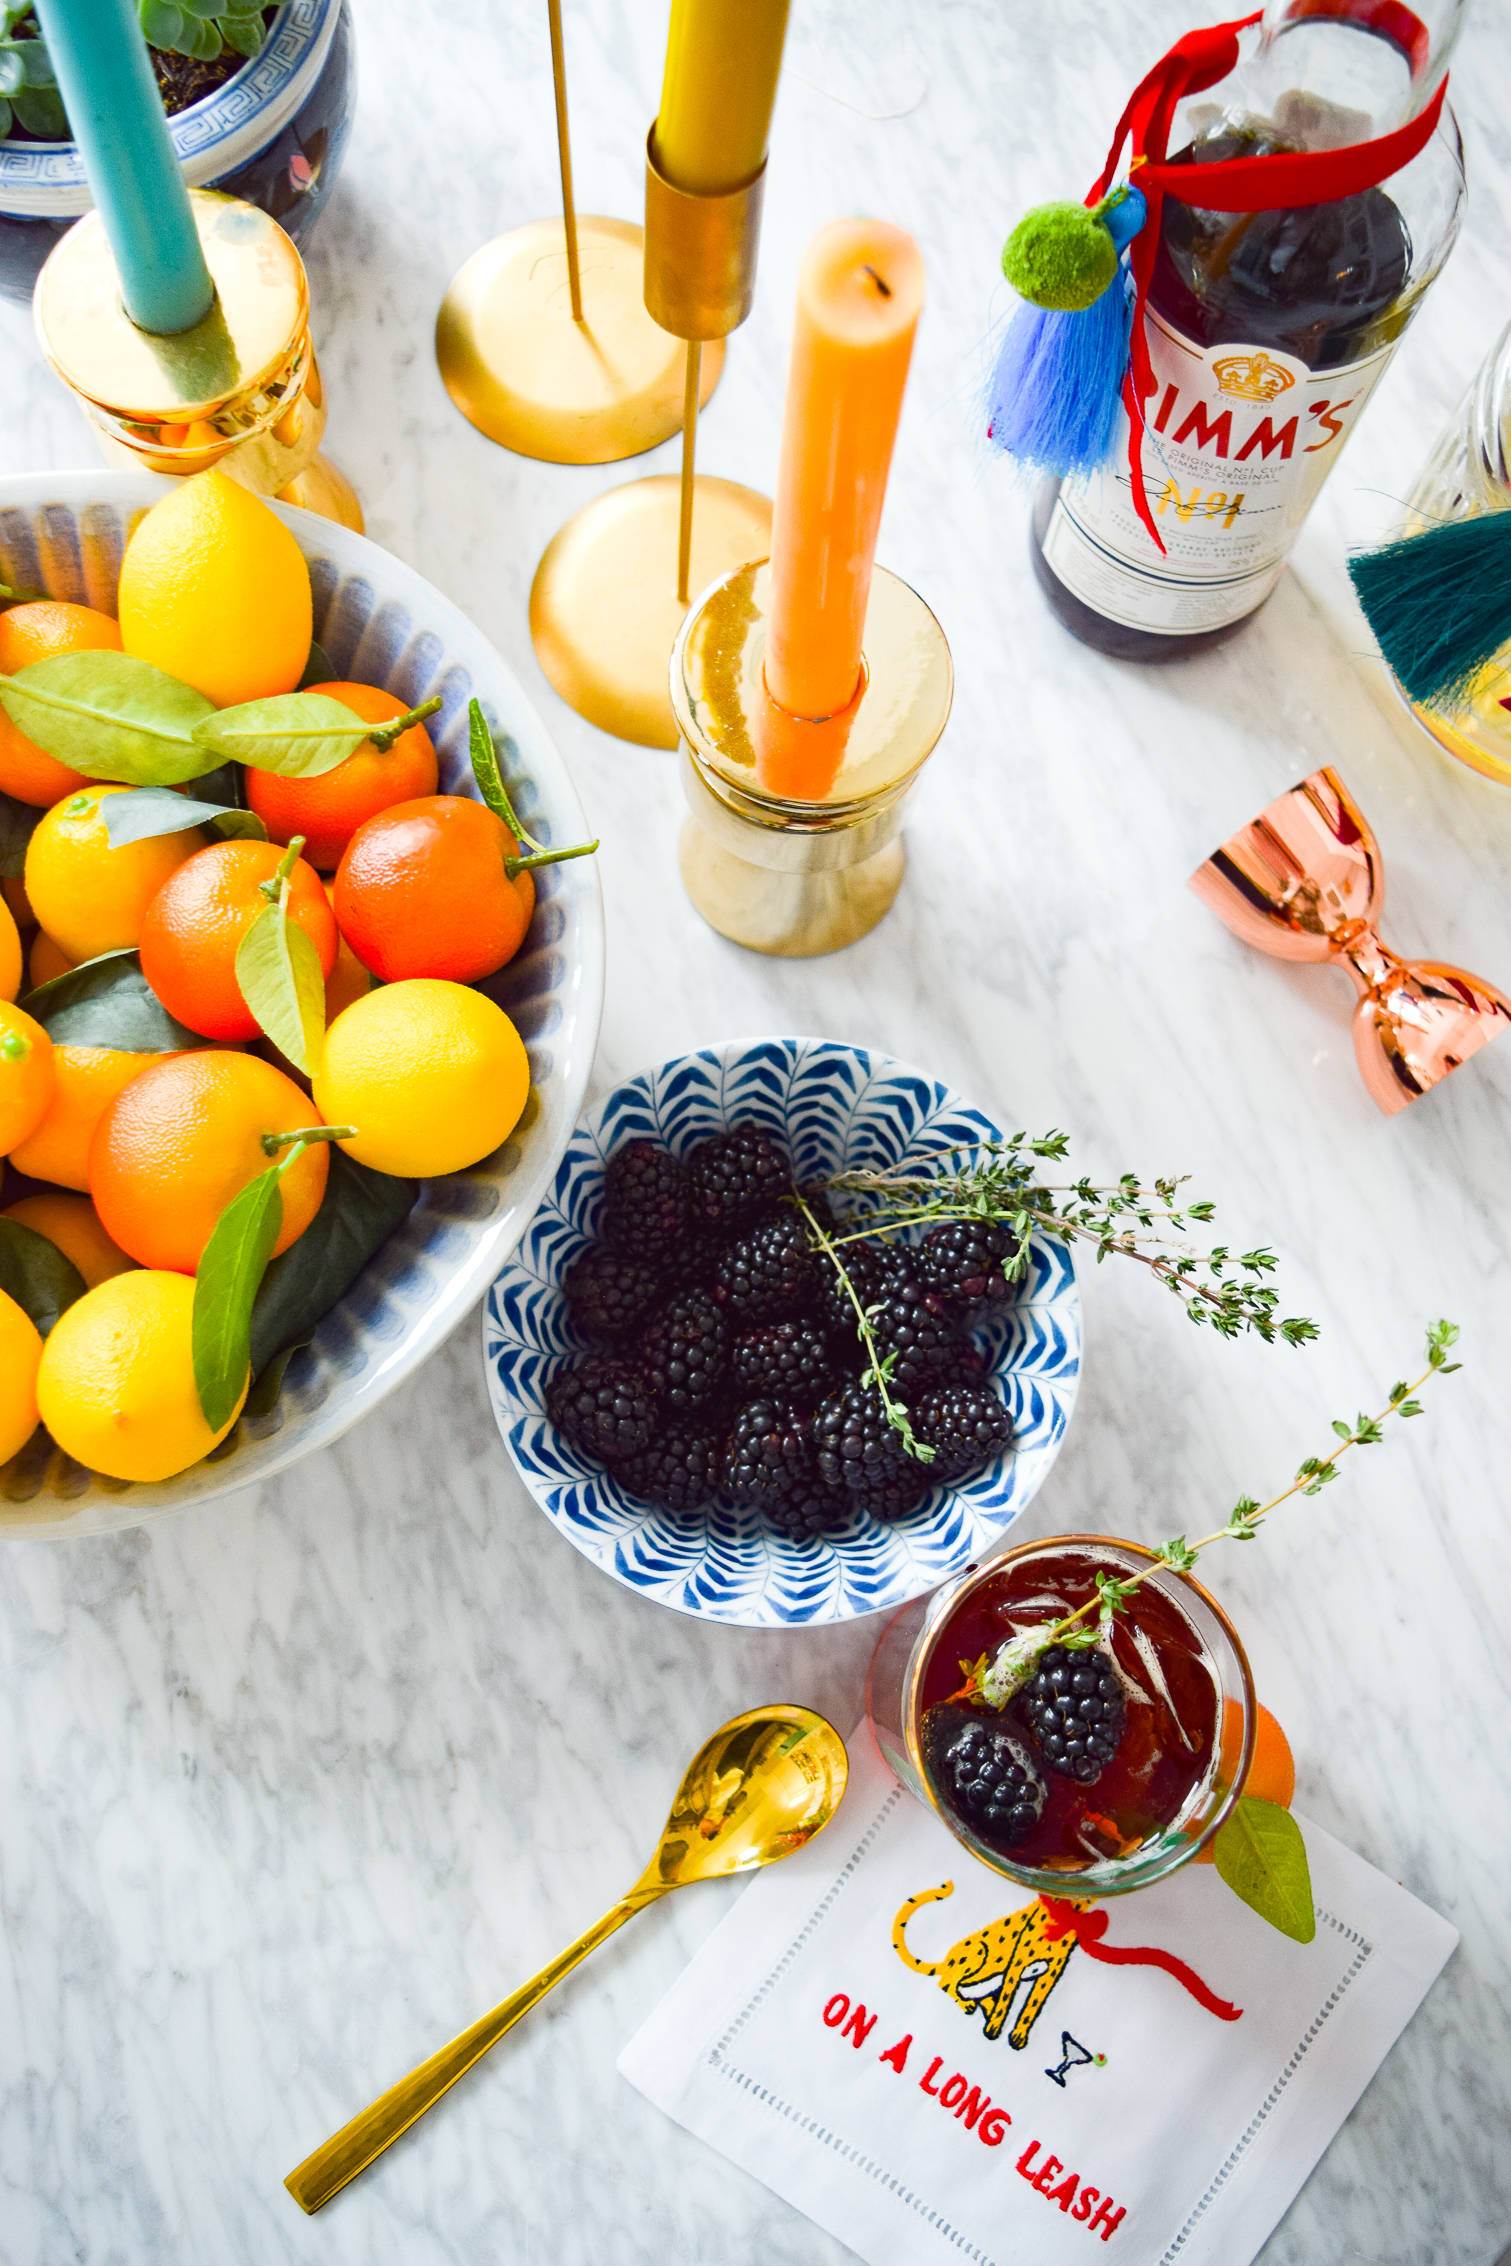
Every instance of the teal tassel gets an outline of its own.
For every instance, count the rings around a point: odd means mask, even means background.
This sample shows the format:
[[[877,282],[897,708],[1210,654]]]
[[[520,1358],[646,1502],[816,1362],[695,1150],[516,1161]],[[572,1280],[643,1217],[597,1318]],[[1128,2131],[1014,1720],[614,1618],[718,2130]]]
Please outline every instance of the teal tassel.
[[[1411,702],[1451,708],[1462,703],[1477,675],[1511,639],[1511,513],[1510,509],[1450,522],[1354,555],[1349,562],[1350,577],[1385,658]]]

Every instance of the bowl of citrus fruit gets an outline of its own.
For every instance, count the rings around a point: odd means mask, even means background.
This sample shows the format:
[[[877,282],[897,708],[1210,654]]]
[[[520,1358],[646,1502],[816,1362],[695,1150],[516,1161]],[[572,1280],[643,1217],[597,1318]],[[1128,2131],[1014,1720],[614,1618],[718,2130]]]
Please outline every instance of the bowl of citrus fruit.
[[[509,668],[462,613],[401,563],[349,530],[259,498],[216,470],[179,484],[136,474],[43,474],[0,484],[0,1533],[48,1536],[108,1531],[257,1482],[339,1436],[434,1350],[497,1274],[554,1175],[582,1102],[602,1008],[603,917],[589,833],[567,771]]]

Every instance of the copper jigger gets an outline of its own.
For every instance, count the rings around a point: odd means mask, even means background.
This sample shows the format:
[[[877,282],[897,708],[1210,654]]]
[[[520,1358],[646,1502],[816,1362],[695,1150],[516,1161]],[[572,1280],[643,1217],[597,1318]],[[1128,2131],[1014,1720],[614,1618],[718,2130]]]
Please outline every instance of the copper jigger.
[[[1295,962],[1333,962],[1348,970],[1359,992],[1352,1025],[1356,1055],[1368,1092],[1383,1112],[1394,1115],[1511,1025],[1511,1001],[1483,979],[1441,962],[1401,959],[1377,933],[1385,886],[1378,845],[1338,773],[1327,766],[1303,780],[1222,845],[1190,878],[1190,886],[1240,939],[1267,953]]]

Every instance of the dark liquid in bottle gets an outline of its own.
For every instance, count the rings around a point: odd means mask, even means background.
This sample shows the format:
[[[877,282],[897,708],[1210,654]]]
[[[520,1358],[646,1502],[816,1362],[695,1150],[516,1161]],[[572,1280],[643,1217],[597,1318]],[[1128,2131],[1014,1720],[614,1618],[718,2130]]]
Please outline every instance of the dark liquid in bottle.
[[[1019,1863],[1068,1873],[1132,1852],[1174,1820],[1208,1771],[1219,1727],[1219,1693],[1194,1628],[1170,1600],[1144,1584],[1115,1624],[1109,1646],[1128,1693],[1127,1725],[1116,1751],[1094,1782],[1085,1784],[1047,1768],[1015,1700],[1002,1713],[980,1706],[983,1721],[1006,1725],[1042,1770],[1049,1794],[1037,1825],[1002,1851]],[[1080,1550],[1022,1560],[966,1597],[935,1640],[919,1693],[922,1712],[955,1696],[964,1682],[961,1664],[992,1656],[1017,1627],[1059,1619],[1095,1594],[1096,1557]],[[1139,1631],[1157,1663],[1157,1676],[1134,1637]],[[937,1797],[948,1811],[948,1790],[931,1779]],[[1108,1559],[1100,1570],[1126,1575],[1126,1567]],[[929,1744],[926,1722],[919,1746],[927,1758]]]
[[[1166,197],[1149,303],[1167,322],[1203,347],[1229,342],[1280,349],[1320,372],[1377,351],[1401,332],[1411,309],[1404,301],[1412,247],[1404,216],[1383,189],[1377,187],[1326,205],[1251,214],[1207,212]],[[1079,640],[1114,658],[1150,661],[1178,658],[1205,650],[1232,635],[1247,617],[1185,636],[1134,628],[1109,620],[1068,591],[1045,561],[1041,548],[1061,483],[1043,481],[1036,494],[1030,550],[1036,576],[1056,616]],[[1292,147],[1278,138],[1224,131],[1176,153],[1171,164],[1268,154]]]

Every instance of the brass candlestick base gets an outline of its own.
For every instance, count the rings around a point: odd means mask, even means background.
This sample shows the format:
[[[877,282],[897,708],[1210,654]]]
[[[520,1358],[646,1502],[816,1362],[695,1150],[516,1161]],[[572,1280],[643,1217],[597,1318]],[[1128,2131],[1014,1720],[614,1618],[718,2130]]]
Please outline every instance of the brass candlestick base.
[[[657,476],[616,489],[593,501],[556,533],[540,562],[531,592],[530,623],[537,656],[555,688],[576,711],[607,732],[644,746],[674,749],[680,734],[667,686],[667,662],[687,607],[677,594],[682,484],[673,476]],[[770,548],[772,506],[767,498],[732,481],[698,478],[692,540],[691,588],[699,591]]]
[[[671,438],[683,420],[683,348],[654,323],[643,302],[643,231],[629,221],[587,214],[576,219],[583,320],[573,319],[566,228],[562,217],[534,222],[495,239],[468,259],[449,286],[436,326],[436,355],[443,380],[456,406],[480,431],[519,454],[558,463],[606,463],[639,454]],[[704,357],[700,399],[708,401],[724,363],[721,344]]]
[[[707,594],[684,622],[672,656],[671,695],[684,749],[683,781],[689,808],[679,848],[683,882],[696,909],[721,935],[774,956],[805,957],[840,949],[874,928],[895,898],[905,868],[901,832],[909,793],[948,720],[954,688],[945,635],[931,611],[909,587],[883,569],[875,569],[867,615],[860,689],[845,712],[817,723],[793,718],[769,699],[763,675],[770,568],[763,562],[745,564]]]
[[[105,460],[183,477],[216,466],[257,493],[279,495],[361,530],[361,508],[347,481],[316,453],[327,417],[310,335],[307,280],[298,252],[286,233],[256,207],[212,191],[188,192],[217,296],[208,314],[189,331],[160,338],[136,328],[123,309],[116,266],[97,213],[86,214],[58,243],[38,276],[33,311],[43,351],[86,408]]]

